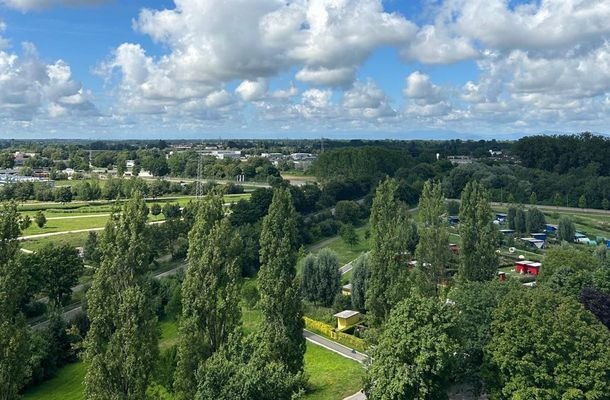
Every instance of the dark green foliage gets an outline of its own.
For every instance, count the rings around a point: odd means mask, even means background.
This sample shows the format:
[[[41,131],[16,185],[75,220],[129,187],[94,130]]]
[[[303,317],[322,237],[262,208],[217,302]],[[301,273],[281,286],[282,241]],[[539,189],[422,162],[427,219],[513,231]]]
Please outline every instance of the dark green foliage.
[[[509,293],[494,312],[491,328],[491,339],[485,350],[488,389],[492,398],[555,399],[605,399],[610,391],[610,332],[574,299],[563,297],[541,287],[535,290],[515,291]]]
[[[610,329],[610,295],[601,291],[588,287],[584,287],[579,296],[579,300],[591,313],[597,317],[600,322],[606,326],[606,328]]]
[[[167,203],[162,207],[162,212],[166,219],[176,219],[180,218],[182,213],[181,212],[180,205],[178,204]]]
[[[355,229],[353,225],[349,224],[345,224],[341,227],[340,231],[340,235],[344,242],[350,246],[354,246],[358,244],[359,240],[359,238]]]
[[[353,262],[353,270],[351,284],[352,282],[352,303],[355,309],[362,312],[366,311],[365,304],[366,295],[369,276],[369,253],[364,253]]]
[[[451,200],[446,203],[447,213],[449,215],[457,215],[459,214],[460,204],[459,202],[454,200]]]
[[[276,360],[285,365],[288,371],[295,373],[302,371],[305,348],[305,343],[302,334],[304,323],[302,317],[302,306],[299,283],[296,277],[297,232],[295,218],[295,212],[290,192],[286,189],[280,188],[275,190],[269,211],[263,222],[260,245],[260,253],[261,267],[258,278],[258,285],[260,296],[259,304],[263,314],[264,322],[260,337],[268,347],[272,360]]]
[[[487,191],[480,183],[473,181],[467,184],[462,196],[460,212],[460,221],[459,230],[462,240],[460,255],[460,278],[469,281],[483,281],[493,279],[496,275],[499,262],[496,254],[497,238],[497,231],[492,222],[492,212],[489,204]]]
[[[510,208],[509,206],[507,213],[507,217],[508,229],[516,230],[516,220],[517,208],[512,206]]]
[[[16,238],[20,235],[19,220],[15,203],[3,204],[0,216],[0,350],[0,399],[7,400],[18,398],[18,392],[23,386],[29,374],[27,363],[29,356],[29,336],[25,319],[20,309],[22,299],[27,291],[27,273],[24,269],[24,265],[16,260],[19,249],[19,243]]]
[[[558,230],[557,232],[557,236],[560,240],[568,242],[573,242],[575,235],[576,231],[575,226],[571,219],[568,217],[562,216],[559,222]]]
[[[380,326],[387,317],[392,307],[405,298],[410,289],[408,263],[411,253],[409,248],[413,241],[414,232],[411,228],[413,224],[405,206],[396,198],[397,182],[392,179],[386,179],[378,186],[370,217],[372,247],[369,260],[369,277],[366,295],[366,306],[370,323],[374,326]]]
[[[454,355],[458,348],[458,344],[455,338],[454,314],[449,305],[436,298],[423,297],[413,293],[409,298],[399,303],[389,316],[378,344],[372,352],[372,363],[367,372],[365,391],[369,399],[446,399],[446,390]]]
[[[240,273],[237,252],[237,239],[228,219],[223,217],[223,208],[222,196],[208,194],[200,205],[193,227],[189,234],[189,264],[182,287],[182,315],[180,321],[180,338],[178,346],[176,376],[176,394],[179,399],[193,399],[196,389],[196,378],[195,374],[200,363],[216,351],[227,341],[230,334],[237,328],[241,316],[239,308],[239,277]]]
[[[527,211],[526,220],[527,232],[533,233],[544,232],[546,224],[545,215],[537,208],[531,208]]]
[[[146,241],[146,234],[147,207],[140,193],[136,192],[133,199],[125,203],[122,212],[118,218],[109,220],[103,233],[100,245],[101,255],[101,262],[95,273],[92,286],[87,295],[87,310],[91,325],[85,344],[85,356],[88,366],[85,382],[85,392],[88,399],[106,400],[116,398],[144,398],[151,377],[152,367],[157,357],[158,328],[151,287],[151,279],[148,273],[149,245]]]
[[[435,183],[431,181],[426,181],[420,199],[418,210],[419,227],[418,232],[420,237],[416,250],[417,268],[417,283],[421,293],[429,295],[436,295],[442,282],[446,277],[446,271],[449,266],[450,256],[448,232],[446,228],[446,218],[444,200],[440,183]]]
[[[157,203],[155,203],[151,205],[150,209],[150,213],[155,216],[159,215],[162,211],[161,206]]]
[[[317,303],[327,307],[331,306],[334,300],[336,295],[340,290],[340,283],[341,275],[339,269],[339,263],[336,254],[332,251],[328,249],[322,249],[318,254],[309,254],[305,259],[303,263],[302,286],[304,295],[307,300]]]
[[[43,228],[45,225],[47,221],[47,220],[43,212],[42,211],[38,211],[35,216],[35,220],[36,224],[39,228]]]
[[[359,204],[354,201],[344,200],[337,202],[334,215],[336,219],[345,224],[357,224],[361,216],[361,210]]]
[[[49,302],[56,307],[60,307],[68,302],[72,293],[72,287],[76,285],[83,270],[83,262],[75,248],[67,244],[48,244],[33,255],[33,260],[39,273],[42,277],[42,292],[46,294],[49,298]]]

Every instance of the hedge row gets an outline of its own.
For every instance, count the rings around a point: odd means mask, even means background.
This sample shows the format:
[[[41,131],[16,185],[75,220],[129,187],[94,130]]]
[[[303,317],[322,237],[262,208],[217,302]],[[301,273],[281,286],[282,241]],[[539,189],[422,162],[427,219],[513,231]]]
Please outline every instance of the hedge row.
[[[306,317],[304,317],[305,327],[309,330],[327,337],[345,346],[361,352],[366,352],[366,342],[362,339],[341,332],[337,332],[337,330],[329,325],[319,321]]]

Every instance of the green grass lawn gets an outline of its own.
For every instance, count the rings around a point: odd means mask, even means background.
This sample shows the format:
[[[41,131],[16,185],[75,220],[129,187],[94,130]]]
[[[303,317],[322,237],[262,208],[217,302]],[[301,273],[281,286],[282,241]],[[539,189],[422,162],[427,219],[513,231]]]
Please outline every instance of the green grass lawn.
[[[355,229],[359,239],[358,244],[351,246],[349,245],[339,236],[325,247],[333,251],[337,254],[339,261],[342,266],[356,259],[361,254],[369,250],[370,248],[370,240],[365,240],[365,231],[370,228],[366,225]],[[315,252],[316,252],[322,249],[316,249]]]
[[[305,370],[309,377],[309,390],[305,397],[307,400],[340,400],[357,392],[362,388],[362,382],[365,371],[361,364],[315,345],[307,342],[307,349],[305,355]]]
[[[57,376],[27,391],[23,397],[23,400],[79,400],[84,399],[83,390],[84,390],[83,383],[86,371],[83,361],[65,366],[59,370]]]
[[[81,232],[79,233],[72,233],[53,236],[34,239],[26,240],[21,242],[21,247],[25,249],[33,251],[37,251],[41,248],[50,243],[59,244],[69,244],[75,247],[80,247],[84,246],[88,236],[88,232]]]

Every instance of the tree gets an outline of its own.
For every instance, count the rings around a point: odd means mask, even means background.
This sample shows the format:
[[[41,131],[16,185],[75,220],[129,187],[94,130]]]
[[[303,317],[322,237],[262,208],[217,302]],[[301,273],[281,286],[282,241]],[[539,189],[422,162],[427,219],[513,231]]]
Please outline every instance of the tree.
[[[560,193],[556,192],[553,197],[553,198],[552,202],[554,206],[558,207],[562,205],[562,197]]]
[[[179,204],[175,204],[167,203],[163,206],[162,211],[166,219],[175,219],[180,218],[181,214],[181,210]]]
[[[531,233],[542,232],[544,231],[546,226],[546,222],[544,214],[537,208],[531,208],[527,211],[526,220],[527,231]]]
[[[353,225],[349,224],[345,224],[341,227],[340,231],[340,235],[343,241],[351,247],[353,247],[357,245],[359,241],[359,238]]]
[[[268,214],[264,217],[260,243],[260,252],[261,268],[259,272],[258,283],[259,292],[261,297],[259,304],[263,314],[264,322],[261,334],[261,339],[267,346],[273,360],[277,360],[284,364],[290,372],[296,373],[302,370],[305,344],[302,332],[304,325],[302,317],[302,307],[299,284],[296,278],[296,257],[297,249],[295,212],[290,192],[284,188],[279,188],[274,191],[273,198]]]
[[[30,216],[26,214],[20,217],[19,218],[19,227],[21,231],[25,231],[26,230],[30,227],[32,222]]]
[[[151,205],[150,210],[151,214],[155,216],[159,215],[162,211],[161,206],[157,203],[155,203]]]
[[[83,251],[84,255],[84,259],[88,262],[92,263],[95,266],[99,265],[100,259],[100,252],[98,248],[98,235],[96,231],[92,231],[88,233],[87,239],[85,243]]]
[[[42,211],[38,211],[35,216],[35,221],[37,225],[39,228],[43,228],[45,225],[47,221],[46,217]]]
[[[455,373],[457,382],[467,383],[469,387],[473,389],[472,398],[478,398],[483,386],[482,364],[484,360],[484,349],[487,345],[491,337],[491,324],[494,311],[510,290],[526,290],[516,282],[503,282],[496,280],[483,282],[463,282],[453,288],[448,296],[455,308],[457,336],[460,348],[456,363]]]
[[[432,295],[437,294],[440,285],[445,277],[450,257],[449,248],[449,236],[446,227],[445,207],[441,184],[428,181],[424,185],[418,206],[419,229],[418,227],[419,241],[416,251],[418,278],[418,285],[422,293]]]
[[[369,258],[369,277],[366,295],[366,307],[371,325],[375,327],[380,326],[387,317],[392,307],[405,298],[409,290],[409,275],[407,264],[409,257],[409,244],[413,237],[413,231],[409,230],[411,220],[405,206],[397,199],[397,192],[398,184],[394,179],[388,178],[379,184],[373,202],[370,219],[372,247]]]
[[[610,202],[607,197],[602,200],[602,207],[605,211],[606,210],[610,209]]]
[[[137,191],[131,200],[125,203],[119,216],[110,219],[105,228],[100,242],[101,258],[100,266],[96,269],[91,289],[87,293],[88,316],[91,322],[90,329],[85,341],[85,359],[87,363],[87,372],[85,378],[85,395],[87,399],[100,400],[126,398],[145,398],[145,393],[150,381],[152,367],[157,357],[158,330],[151,285],[151,279],[148,273],[150,248],[146,240],[147,232],[147,207],[141,194]]]
[[[579,296],[579,300],[591,313],[597,317],[600,322],[606,326],[606,328],[610,329],[610,295],[591,287],[584,287]]]
[[[565,269],[570,269],[573,271],[586,271],[590,274],[600,266],[600,261],[588,250],[566,245],[567,246],[555,246],[547,249],[545,256],[544,263],[539,276],[540,281],[544,283],[550,280],[553,276],[558,275],[557,279],[561,281],[561,274],[560,270]]]
[[[340,290],[341,275],[339,269],[339,262],[336,254],[332,250],[324,248],[316,255],[309,254],[304,261],[303,266],[303,291],[307,300],[319,303],[326,307],[331,306],[336,295]]]
[[[221,347],[238,325],[240,320],[239,301],[240,297],[239,278],[240,271],[238,262],[236,236],[227,218],[223,218],[222,196],[209,193],[199,206],[193,227],[189,234],[189,247],[188,256],[189,264],[182,288],[182,317],[180,321],[180,337],[178,347],[175,386],[178,399],[193,399],[196,389],[196,374],[199,364]]]
[[[489,204],[487,192],[483,186],[475,180],[467,184],[462,196],[461,202],[459,231],[462,239],[460,271],[461,278],[470,281],[483,281],[493,279],[496,275],[499,262],[496,254],[497,238],[497,232],[492,221],[492,211]]]
[[[516,230],[516,222],[517,208],[512,206],[508,208],[507,216],[508,228],[512,230]]]
[[[42,290],[48,297],[53,307],[59,308],[68,301],[72,293],[72,287],[76,285],[83,269],[83,264],[77,250],[69,244],[48,244],[37,252],[34,256],[36,260],[37,268],[43,276],[43,280]]]
[[[24,270],[24,265],[16,260],[19,250],[19,243],[17,239],[20,234],[19,221],[16,204],[3,204],[0,216],[0,350],[0,400],[10,400],[18,398],[18,392],[25,383],[29,373],[25,360],[29,359],[29,338],[26,321],[20,307],[22,298],[27,290],[27,274]]]
[[[458,348],[454,332],[453,313],[447,304],[436,298],[414,294],[407,299],[399,303],[389,316],[384,330],[379,339],[379,343],[372,352],[372,364],[368,369],[365,381],[365,393],[369,399],[446,399],[445,390],[450,375],[449,370],[454,353]]]
[[[361,210],[359,205],[356,201],[343,200],[336,203],[334,214],[336,219],[345,224],[353,224],[357,223],[359,219],[361,214]]]
[[[485,350],[487,377],[490,398],[583,399],[605,398],[610,391],[610,343],[610,332],[574,299],[563,297],[543,288],[515,291],[508,294],[495,312],[491,327],[491,339]]]
[[[582,209],[586,208],[587,206],[587,200],[585,195],[584,194],[580,196],[578,202],[578,207]]]
[[[354,308],[362,312],[366,312],[365,301],[367,288],[367,284],[369,277],[368,267],[369,263],[369,253],[364,253],[353,262],[352,282],[352,293],[351,298]]]
[[[527,230],[527,214],[523,207],[518,207],[516,210],[514,218],[514,230],[519,233],[525,233]]]
[[[529,198],[529,204],[534,205],[538,204],[537,203],[537,196],[535,192],[532,192]]]
[[[67,186],[62,186],[64,187],[58,187],[55,191],[55,201],[58,202],[63,203],[67,203],[71,202],[73,197],[72,193],[71,188]]]
[[[557,236],[561,241],[572,242],[574,241],[576,231],[575,226],[573,222],[570,218],[566,216],[562,216],[559,221]]]

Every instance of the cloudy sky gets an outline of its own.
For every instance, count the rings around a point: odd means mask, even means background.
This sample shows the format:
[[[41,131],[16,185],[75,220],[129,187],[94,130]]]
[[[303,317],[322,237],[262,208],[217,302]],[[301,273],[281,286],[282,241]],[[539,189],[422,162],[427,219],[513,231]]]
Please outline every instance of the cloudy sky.
[[[490,0],[29,0],[0,0],[0,138],[25,137],[142,138],[291,137],[372,137],[385,138],[485,136],[496,137],[545,132],[609,132],[610,112],[610,0],[548,0],[526,1]]]

